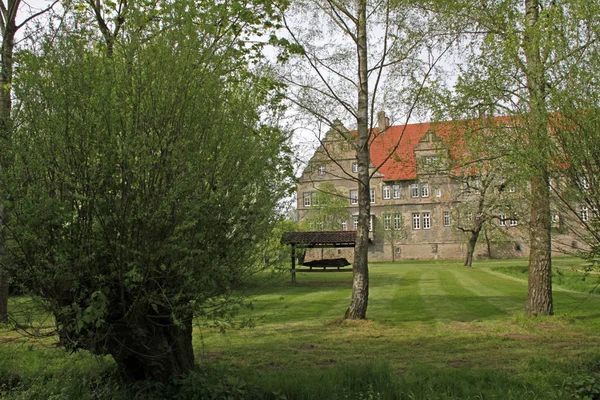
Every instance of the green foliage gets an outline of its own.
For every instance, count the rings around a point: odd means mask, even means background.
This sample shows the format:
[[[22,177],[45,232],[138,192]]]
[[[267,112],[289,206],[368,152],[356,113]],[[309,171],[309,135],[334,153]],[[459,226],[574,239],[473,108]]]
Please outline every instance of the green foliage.
[[[117,347],[131,348],[167,326],[191,333],[191,319],[195,314],[208,318],[223,315],[228,294],[262,265],[260,246],[267,240],[277,219],[275,211],[279,200],[289,193],[292,171],[286,134],[275,126],[263,124],[263,118],[278,111],[269,107],[277,95],[269,78],[248,71],[244,46],[236,40],[241,31],[212,32],[219,20],[238,18],[252,25],[264,16],[251,15],[236,2],[231,9],[222,4],[177,2],[166,13],[160,35],[150,35],[151,31],[129,30],[109,56],[98,50],[88,37],[69,30],[71,26],[47,35],[35,51],[21,54],[14,94],[20,99],[19,128],[7,150],[14,160],[12,168],[4,174],[4,198],[10,198],[8,232],[13,277],[41,299],[54,315],[63,345],[122,356]]]
[[[347,205],[347,197],[330,182],[324,182],[319,186],[313,199],[313,203],[305,217],[302,221],[302,228],[305,230],[341,230],[341,222],[347,220],[349,216]]]

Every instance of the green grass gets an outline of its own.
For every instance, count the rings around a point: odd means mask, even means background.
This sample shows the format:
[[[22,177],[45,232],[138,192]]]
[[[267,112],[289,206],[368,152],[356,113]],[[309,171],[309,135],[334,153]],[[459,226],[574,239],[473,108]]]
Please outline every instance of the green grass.
[[[221,398],[219,393],[238,393],[233,398],[346,399],[557,399],[584,398],[600,389],[600,296],[587,293],[587,285],[581,293],[566,278],[554,291],[555,316],[528,320],[523,315],[527,286],[525,260],[477,261],[472,269],[464,267],[457,261],[372,263],[368,321],[350,322],[342,320],[351,292],[351,273],[298,273],[298,285],[288,284],[289,277],[278,277],[254,288],[251,293],[255,309],[242,311],[239,318],[253,318],[255,328],[220,332],[216,329],[197,327],[194,333],[196,354],[201,370],[210,374],[202,382],[219,382],[208,398]],[[23,382],[43,376],[101,375],[111,368],[109,361],[82,357],[65,361],[54,348],[25,345],[17,338],[0,346],[0,386],[2,375],[16,376]],[[553,263],[566,275],[582,268],[581,260],[564,258]],[[193,398],[190,380],[197,379],[195,375],[177,388],[180,398]],[[28,391],[22,386],[10,392],[14,399]],[[153,390],[157,399],[173,392]],[[134,398],[133,392],[117,391],[124,398]],[[0,340],[14,334],[0,331]],[[107,386],[86,384],[96,390]],[[135,393],[148,393],[140,388]]]

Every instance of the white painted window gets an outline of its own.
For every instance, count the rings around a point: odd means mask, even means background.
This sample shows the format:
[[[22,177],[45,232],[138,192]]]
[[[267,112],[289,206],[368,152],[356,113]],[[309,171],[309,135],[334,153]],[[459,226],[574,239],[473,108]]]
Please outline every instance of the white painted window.
[[[353,173],[357,173],[358,171],[358,163],[353,163],[352,166],[352,171]]]
[[[580,216],[581,214],[581,220],[585,222],[589,221],[589,211],[587,206],[582,206]]]
[[[429,197],[429,188],[428,183],[425,183],[421,184],[421,197]]]
[[[318,175],[325,175],[326,169],[325,171],[325,166],[321,165],[318,168]]]
[[[439,198],[441,197],[442,192],[440,188],[437,188],[435,191],[435,196]]]
[[[374,217],[372,214],[369,219],[369,232],[373,232],[374,218]]]
[[[384,217],[384,221],[383,219],[384,225],[384,230],[390,230],[391,226],[392,216],[389,214],[385,214]]]
[[[393,185],[393,198],[396,199],[400,198],[400,185]]]
[[[395,214],[394,217],[394,230],[398,230],[401,229],[401,223],[402,221],[401,214]]]
[[[466,218],[467,222],[471,223],[473,220],[473,213],[471,212],[467,212],[466,214]]]
[[[553,214],[552,217],[552,223],[555,224],[559,223],[560,221],[560,215],[558,214]]]
[[[446,211],[443,214],[443,225],[447,227],[451,225],[451,219],[450,212]]]
[[[413,213],[412,216],[412,226],[414,230],[422,229],[421,228],[421,215],[418,213]]]
[[[506,218],[505,214],[499,214],[498,217],[498,225],[503,227],[506,226]]]
[[[431,227],[431,216],[429,212],[424,212],[426,213],[422,213],[422,221],[423,229],[430,229]]]
[[[587,177],[581,177],[580,179],[581,187],[586,190],[590,188],[590,185],[588,180]]]
[[[357,230],[358,226],[358,218],[357,216],[353,218],[353,227],[355,231]]]
[[[350,193],[350,204],[358,204],[358,190],[351,190]]]
[[[417,184],[412,184],[411,187],[411,197],[415,198],[419,197],[419,185]]]
[[[509,222],[509,224],[511,227],[519,225],[518,224],[518,220],[516,219],[510,219]]]
[[[371,188],[370,191],[370,203],[375,203],[375,189]]]
[[[307,207],[311,206],[311,193],[309,192],[304,192],[303,195],[303,204],[306,208]]]
[[[342,226],[342,230],[345,231],[347,230],[347,223],[346,221],[342,221],[341,226]]]
[[[390,199],[391,197],[391,187],[388,185],[383,185],[382,190],[382,198],[385,199]]]
[[[515,193],[516,191],[515,186],[509,186],[507,190],[508,193]]]

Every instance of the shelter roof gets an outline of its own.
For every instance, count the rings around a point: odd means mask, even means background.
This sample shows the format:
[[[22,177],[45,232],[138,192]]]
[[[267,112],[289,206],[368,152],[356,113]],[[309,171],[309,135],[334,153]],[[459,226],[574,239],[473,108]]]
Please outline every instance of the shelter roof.
[[[354,247],[356,239],[356,231],[301,231],[297,232],[285,232],[282,237],[281,242],[284,244],[291,244],[303,247]]]

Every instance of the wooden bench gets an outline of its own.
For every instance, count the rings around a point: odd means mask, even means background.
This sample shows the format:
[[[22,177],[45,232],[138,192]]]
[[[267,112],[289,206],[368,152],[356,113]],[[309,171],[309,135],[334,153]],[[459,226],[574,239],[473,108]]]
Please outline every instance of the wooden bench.
[[[331,270],[332,269],[342,271],[348,271],[349,269],[343,268],[351,265],[346,258],[337,258],[335,259],[328,259],[316,260],[305,262],[300,265],[304,266],[309,267],[309,270],[303,270],[307,272],[314,271],[312,272]],[[314,268],[323,268],[321,269],[312,269]],[[302,271],[301,269],[297,271]]]

